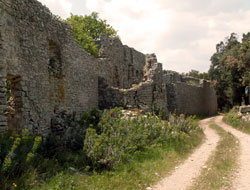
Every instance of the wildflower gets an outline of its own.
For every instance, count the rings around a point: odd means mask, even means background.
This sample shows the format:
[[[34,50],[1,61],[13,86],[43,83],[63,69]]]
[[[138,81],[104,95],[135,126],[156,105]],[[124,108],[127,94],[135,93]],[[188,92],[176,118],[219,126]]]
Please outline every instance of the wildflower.
[[[15,183],[11,184],[15,187],[17,187],[17,185]]]

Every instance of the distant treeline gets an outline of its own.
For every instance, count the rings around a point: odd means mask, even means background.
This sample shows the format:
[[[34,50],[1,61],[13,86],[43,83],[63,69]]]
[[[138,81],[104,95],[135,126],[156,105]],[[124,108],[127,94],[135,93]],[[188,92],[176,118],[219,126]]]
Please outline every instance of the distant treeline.
[[[187,75],[202,79],[206,79],[211,80],[213,84],[217,94],[218,102],[218,106],[220,110],[228,110],[234,106],[243,104],[249,104],[249,94],[250,93],[246,94],[246,86],[249,90],[250,82],[250,32],[246,33],[248,34],[244,34],[240,42],[238,38],[237,34],[233,33],[223,41],[222,41],[216,45],[216,52],[212,55],[210,59],[211,63],[208,73],[199,73],[199,71],[193,70],[186,74]]]

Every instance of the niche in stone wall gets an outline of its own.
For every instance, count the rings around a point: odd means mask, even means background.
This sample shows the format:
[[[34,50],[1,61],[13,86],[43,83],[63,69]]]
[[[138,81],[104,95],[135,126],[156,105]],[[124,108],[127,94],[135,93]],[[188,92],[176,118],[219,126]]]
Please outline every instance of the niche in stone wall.
[[[22,113],[23,106],[22,99],[23,93],[21,83],[21,77],[18,75],[9,75],[11,74],[7,75],[6,87],[7,91],[6,90],[7,105],[5,114],[7,117],[8,125],[8,129],[14,130],[12,131],[15,133],[20,133],[22,129],[21,125]]]
[[[49,79],[50,86],[49,87],[49,91],[50,101],[54,107],[54,111],[57,111],[58,107],[60,107],[61,104],[64,103],[65,98],[64,89],[64,80],[62,68],[62,60],[60,47],[53,41],[51,40],[49,40],[49,61],[48,65]]]
[[[51,40],[49,40],[49,63],[48,70],[50,75],[55,77],[60,78],[62,77],[62,63],[60,47],[53,41]]]

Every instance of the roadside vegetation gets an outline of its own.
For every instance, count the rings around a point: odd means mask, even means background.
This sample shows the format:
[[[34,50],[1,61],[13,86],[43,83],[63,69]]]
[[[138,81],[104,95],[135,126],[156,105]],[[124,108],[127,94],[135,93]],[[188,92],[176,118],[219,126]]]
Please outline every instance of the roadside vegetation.
[[[185,118],[183,115],[179,116],[171,115],[168,120],[161,120],[158,116],[151,114],[144,115],[140,114],[134,118],[124,115],[120,108],[116,108],[111,110],[102,112],[95,110],[90,113],[84,113],[77,126],[74,121],[74,131],[69,139],[75,139],[65,143],[54,140],[57,138],[51,135],[46,140],[41,137],[34,137],[25,130],[19,135],[13,136],[10,132],[0,134],[0,185],[3,190],[8,189],[19,189],[26,190],[38,189],[51,190],[62,189],[66,190],[77,189],[144,189],[154,183],[158,179],[176,166],[181,161],[196,147],[201,143],[204,135],[197,122],[194,117]]]
[[[194,183],[188,190],[212,190],[225,189],[229,190],[232,189],[232,180],[234,172],[237,167],[237,155],[239,155],[239,145],[238,141],[232,134],[227,132],[220,127],[214,124],[213,123],[210,127],[214,129],[220,135],[221,139],[218,144],[215,153],[211,156],[202,170],[201,175],[196,179]]]
[[[250,134],[250,123],[249,121],[245,121],[242,117],[242,116],[238,114],[238,107],[233,108],[230,112],[226,113],[223,119],[223,121],[235,128],[245,133]]]
[[[216,92],[218,103],[218,107],[220,111],[227,112],[235,106],[239,106],[243,104],[242,100],[244,99],[244,104],[247,105],[249,104],[249,93],[245,94],[246,87],[250,88],[250,32],[246,32],[248,33],[243,34],[241,40],[236,33],[232,33],[222,41],[216,44],[216,52],[212,55],[210,59],[211,63],[209,71],[206,73],[201,73],[195,70],[191,70],[190,72],[186,73],[186,75],[191,76],[197,78],[210,80]]]

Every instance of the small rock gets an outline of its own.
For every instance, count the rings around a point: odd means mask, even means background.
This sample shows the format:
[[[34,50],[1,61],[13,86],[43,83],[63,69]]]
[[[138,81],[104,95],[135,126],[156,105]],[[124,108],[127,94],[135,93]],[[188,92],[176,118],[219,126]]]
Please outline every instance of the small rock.
[[[78,172],[76,171],[78,170],[72,167],[69,167],[69,171],[70,170],[74,172]]]

